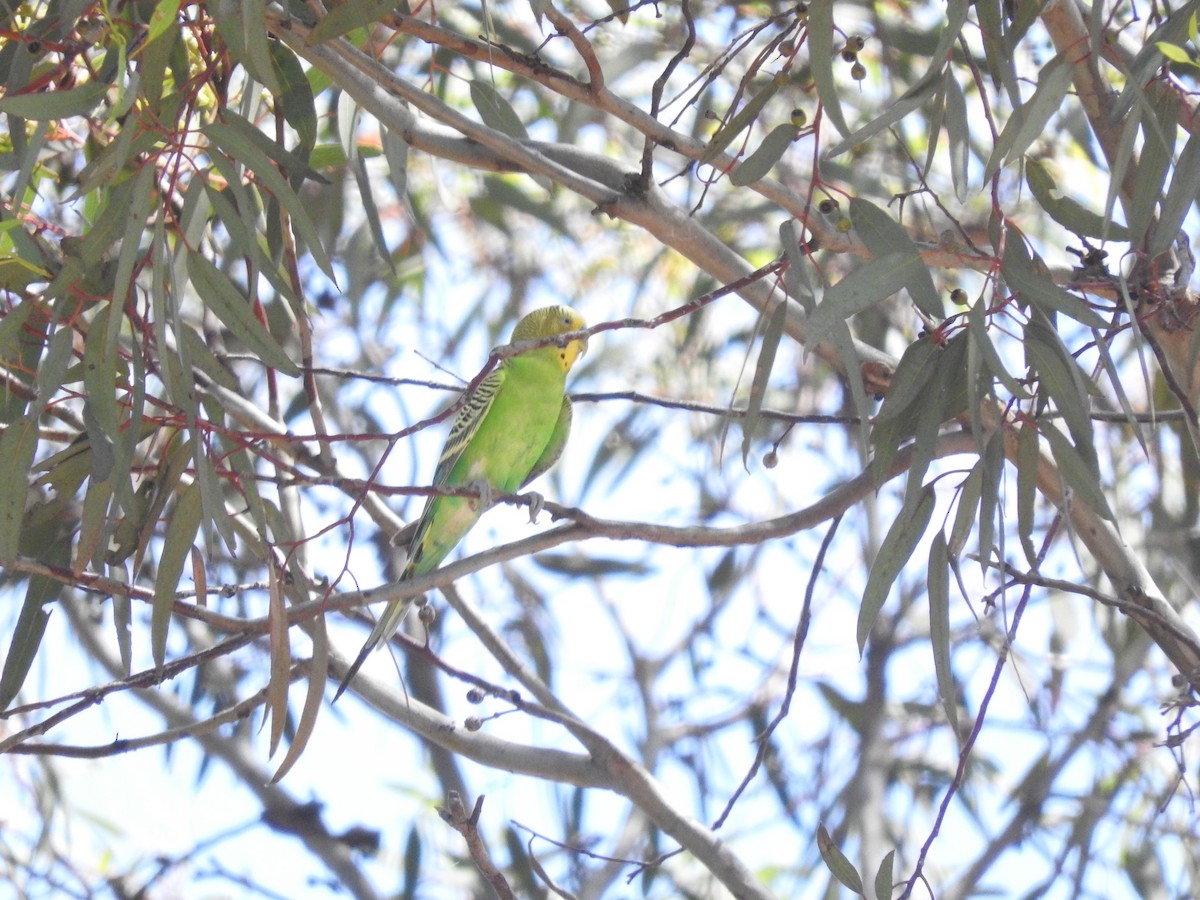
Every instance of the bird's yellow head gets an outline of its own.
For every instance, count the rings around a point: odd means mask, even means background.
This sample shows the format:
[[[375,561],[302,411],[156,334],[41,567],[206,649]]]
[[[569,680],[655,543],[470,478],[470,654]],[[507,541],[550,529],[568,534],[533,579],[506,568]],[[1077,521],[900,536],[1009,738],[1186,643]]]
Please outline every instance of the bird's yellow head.
[[[511,342],[538,340],[579,330],[587,325],[581,314],[568,307],[559,305],[539,309],[527,314],[517,323],[512,334]],[[578,359],[586,353],[588,341],[581,339],[570,340],[564,347],[552,345],[545,349],[556,352],[564,372],[568,371]]]

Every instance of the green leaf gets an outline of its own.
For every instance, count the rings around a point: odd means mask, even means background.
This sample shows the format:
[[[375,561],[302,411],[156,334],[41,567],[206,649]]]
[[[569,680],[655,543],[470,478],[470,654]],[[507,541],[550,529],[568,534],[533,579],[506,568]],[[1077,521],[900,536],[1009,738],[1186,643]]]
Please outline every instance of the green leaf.
[[[307,43],[312,44],[324,42],[341,36],[351,31],[374,24],[396,7],[396,0],[348,0],[333,6],[329,10],[319,21],[309,34]]]
[[[306,156],[290,151],[274,140],[249,121],[231,110],[222,110],[222,123],[215,123],[209,127],[233,145],[254,147],[261,156],[251,153],[247,155],[259,166],[275,171],[278,166],[288,178],[298,182],[305,179],[321,184],[330,184],[329,179],[309,166]],[[246,158],[242,158],[243,162],[257,174],[259,170],[250,164]]]
[[[84,420],[92,453],[92,474],[97,481],[106,481],[111,476],[115,462],[114,447],[120,425],[120,417],[117,398],[117,358],[115,341],[110,344],[104,337],[112,306],[100,310],[92,323],[92,329],[85,344],[83,367],[85,392],[84,407]]]
[[[178,498],[164,537],[155,583],[151,617],[151,643],[153,658],[156,666],[160,671],[165,661],[165,648],[173,605],[180,580],[201,522],[202,508],[199,484],[194,482]]]
[[[485,80],[475,79],[469,83],[470,96],[484,124],[511,137],[521,140],[528,139],[528,132],[511,104],[495,90],[493,86]]]
[[[146,38],[142,45],[142,52],[144,52],[147,46],[171,30],[176,24],[176,20],[181,4],[181,0],[158,0],[150,17]]]
[[[884,857],[877,872],[874,884],[876,900],[890,900],[893,891],[894,879],[893,873],[895,850],[891,850]]]
[[[1047,167],[1034,157],[1026,157],[1025,162],[1026,181],[1037,202],[1050,217],[1076,235],[1105,240],[1124,241],[1129,239],[1128,229],[1093,211],[1087,209],[1075,200],[1063,195]]]
[[[17,116],[35,121],[47,121],[89,115],[111,87],[108,83],[90,82],[83,85],[65,90],[8,95],[0,99],[0,113]]]
[[[276,168],[272,160],[257,144],[257,140],[250,137],[234,126],[220,123],[211,123],[203,128],[204,133],[229,155],[247,167],[259,181],[288,211],[292,226],[298,237],[303,240],[317,265],[332,281],[336,281],[331,264],[322,246],[318,232],[304,204]],[[281,159],[288,152],[276,146]]]
[[[968,123],[965,95],[955,76],[954,69],[947,69],[945,76],[945,102],[944,121],[948,139],[948,150],[951,178],[956,197],[961,202],[965,201],[969,184],[968,175],[968,166],[970,151],[970,127]]]
[[[942,425],[962,412],[965,407],[967,394],[966,365],[966,352],[970,342],[966,334],[961,333],[954,336],[939,352],[933,365],[935,375],[917,406],[913,428],[914,446],[907,474],[909,492],[919,485],[933,457]]]
[[[240,18],[242,39],[239,53],[235,54],[254,78],[276,97],[282,93],[272,65],[267,31],[263,24],[266,17],[267,0],[240,0],[236,5]]]
[[[950,558],[958,559],[973,527],[983,487],[984,463],[981,458],[972,468],[959,487],[956,511],[947,547]]]
[[[1053,400],[1059,412],[1064,418],[1076,447],[1092,454],[1093,434],[1087,389],[1087,376],[1080,369],[1055,330],[1050,327],[1042,316],[1036,314],[1025,327],[1023,344],[1027,363],[1039,374],[1039,383]]]
[[[23,604],[8,649],[0,679],[0,711],[5,710],[16,697],[26,678],[42,639],[49,619],[49,614],[45,609],[46,605],[57,600],[63,589],[62,582],[39,575],[34,575],[29,579]]]
[[[981,298],[969,308],[967,316],[969,333],[985,360],[989,371],[996,376],[1015,399],[1028,399],[1032,396],[1025,386],[1014,377],[1006,368],[989,336],[985,318],[986,302]]]
[[[1111,521],[1116,521],[1105,495],[1100,486],[1100,475],[1096,466],[1073,446],[1064,434],[1051,423],[1042,421],[1038,423],[1039,430],[1047,439],[1053,457],[1065,482],[1083,502],[1099,515]]]
[[[895,419],[911,407],[920,402],[925,393],[926,386],[933,380],[940,348],[927,338],[918,338],[907,347],[896,367],[888,393],[875,419],[875,423],[884,423]]]
[[[1197,201],[1200,188],[1200,134],[1191,134],[1179,155],[1169,188],[1162,197],[1159,221],[1156,225],[1152,243],[1148,255],[1152,258],[1171,247],[1193,205]]]
[[[810,344],[827,340],[835,325],[902,290],[912,276],[912,256],[904,253],[889,253],[866,262],[825,291],[822,302],[818,304],[805,324],[807,337]]]
[[[1005,469],[1005,461],[1002,437],[997,433],[992,436],[984,448],[980,458],[983,477],[979,505],[979,553],[981,570],[987,571],[993,547],[996,522],[996,513],[1000,492],[1000,479]]]
[[[207,306],[237,338],[245,343],[265,364],[290,376],[300,376],[301,370],[287,355],[267,329],[254,314],[247,299],[230,279],[205,257],[198,252],[189,251],[187,258],[187,270],[195,288]]]
[[[882,485],[896,453],[902,444],[917,431],[924,407],[922,402],[929,386],[936,380],[938,371],[939,348],[928,339],[919,339],[909,345],[897,366],[887,395],[882,406],[872,421],[869,437],[873,453],[871,468],[876,485]]]
[[[762,142],[759,147],[736,167],[730,175],[730,182],[736,186],[744,186],[757,181],[767,175],[792,144],[797,134],[797,128],[789,123],[775,127]]]
[[[812,74],[818,97],[828,118],[841,135],[846,136],[850,131],[840,104],[834,79],[832,64],[837,51],[834,44],[833,2],[817,2],[809,6],[808,29],[809,56]]]
[[[1036,527],[1035,518],[1037,491],[1037,482],[1040,456],[1037,432],[1032,428],[1024,427],[1019,430],[1016,466],[1017,470],[1017,528],[1020,541],[1028,563],[1033,568],[1037,568],[1037,552],[1031,540]]]
[[[848,859],[833,842],[831,837],[823,825],[819,825],[817,835],[817,842],[819,851],[824,862],[836,879],[846,887],[861,895],[863,891],[863,883],[860,875]]]
[[[927,485],[910,494],[882,542],[878,554],[872,564],[868,577],[858,618],[857,633],[858,646],[861,654],[891,588],[903,567],[911,556],[929,524],[935,505],[935,495],[932,485]]]
[[[1108,326],[1105,320],[1082,300],[1055,284],[1044,271],[1044,264],[1039,267],[1043,271],[1036,270],[1021,235],[1013,232],[1006,243],[1000,271],[1009,287],[1020,300],[1031,305],[1040,307],[1048,313],[1059,312],[1090,328],[1104,329]]]
[[[1042,68],[1037,87],[1032,97],[1016,109],[997,139],[991,156],[985,168],[983,181],[988,181],[1004,163],[1024,155],[1031,144],[1046,131],[1046,126],[1052,116],[1059,112],[1072,80],[1072,69],[1061,55]]]
[[[1146,98],[1146,114],[1142,120],[1143,139],[1138,159],[1132,199],[1125,203],[1126,216],[1131,234],[1130,239],[1139,244],[1150,228],[1162,194],[1168,170],[1175,152],[1178,114],[1178,103],[1175,97],[1165,95],[1156,101]],[[1169,237],[1173,240],[1176,232],[1171,232]]]
[[[112,481],[98,481],[93,478],[89,482],[83,501],[78,534],[75,545],[75,557],[73,561],[73,570],[76,576],[83,572],[89,565],[102,565],[106,554],[100,549],[110,546],[109,538],[112,534],[112,523],[109,519],[110,506],[113,493]]]
[[[299,159],[309,162],[318,137],[318,126],[313,92],[303,67],[295,53],[283,43],[273,40],[269,45],[272,62],[282,93],[275,98],[285,120],[296,133],[299,142],[295,154]],[[322,182],[328,181],[318,173],[312,172]],[[345,8],[339,5],[335,10]]]
[[[746,413],[742,421],[743,437],[741,449],[744,467],[747,465],[751,445],[758,425],[762,406],[786,318],[787,302],[779,302],[771,314],[766,326],[751,386]]]
[[[1162,54],[1167,59],[1172,62],[1194,66],[1195,68],[1197,64],[1192,59],[1189,53],[1181,47],[1165,41],[1158,41],[1153,44]]]
[[[16,559],[18,555],[27,497],[29,476],[40,435],[38,421],[40,410],[31,410],[29,414],[8,424],[0,438],[0,459],[4,459],[4,464],[0,469],[0,566],[10,566]]]
[[[932,537],[929,556],[927,589],[929,604],[931,645],[940,700],[948,721],[958,740],[962,739],[957,714],[958,702],[951,664],[949,610],[949,551],[943,532],[937,529]],[[890,896],[890,870],[888,888],[885,893],[877,893],[881,898]]]
[[[936,91],[936,80],[927,76],[919,81],[900,98],[895,101],[880,115],[866,125],[856,130],[828,149],[824,154],[827,159],[831,159],[865,142],[878,133],[892,126],[903,118],[921,107]],[[944,66],[946,61],[943,54],[939,67]]]
[[[756,121],[766,104],[788,80],[786,75],[779,74],[761,86],[755,94],[726,122],[720,126],[699,158],[700,163],[711,163],[724,152],[738,135]]]
[[[944,317],[944,307],[928,269],[922,258],[920,249],[902,226],[885,211],[869,201],[857,197],[850,200],[849,215],[857,234],[875,257],[897,254],[909,257],[911,261],[905,273],[905,285],[917,306],[928,315],[939,320]]]

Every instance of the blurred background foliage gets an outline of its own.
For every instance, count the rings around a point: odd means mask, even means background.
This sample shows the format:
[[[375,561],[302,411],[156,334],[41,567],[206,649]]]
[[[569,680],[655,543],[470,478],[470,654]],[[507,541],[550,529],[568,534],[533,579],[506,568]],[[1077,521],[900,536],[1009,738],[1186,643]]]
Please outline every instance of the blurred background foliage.
[[[1197,3],[1038,2],[530,3],[0,0],[0,565],[3,571],[0,749],[5,752],[0,865],[19,896],[247,896],[908,897],[1182,897],[1200,894],[1196,816],[1197,363],[1191,249],[1200,166],[1196,129]],[[372,661],[335,708],[326,701],[365,633],[370,602],[395,595],[395,533],[419,511],[445,430],[444,411],[525,311],[562,301],[596,328],[570,380],[576,427],[563,462],[535,487],[548,501],[532,527],[527,507],[508,497],[476,527],[428,597],[435,612]]]

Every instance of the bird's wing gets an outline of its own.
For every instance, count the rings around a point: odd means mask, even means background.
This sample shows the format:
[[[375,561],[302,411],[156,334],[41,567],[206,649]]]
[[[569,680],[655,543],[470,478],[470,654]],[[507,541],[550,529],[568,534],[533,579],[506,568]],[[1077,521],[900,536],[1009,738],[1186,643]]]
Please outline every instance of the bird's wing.
[[[572,421],[572,405],[570,399],[564,396],[558,417],[549,441],[533,467],[520,485],[522,489],[552,467],[562,454],[568,438]]]
[[[446,486],[451,473],[483,422],[505,380],[505,368],[501,365],[491,372],[467,398],[455,419],[442,451],[432,482],[434,487]]]

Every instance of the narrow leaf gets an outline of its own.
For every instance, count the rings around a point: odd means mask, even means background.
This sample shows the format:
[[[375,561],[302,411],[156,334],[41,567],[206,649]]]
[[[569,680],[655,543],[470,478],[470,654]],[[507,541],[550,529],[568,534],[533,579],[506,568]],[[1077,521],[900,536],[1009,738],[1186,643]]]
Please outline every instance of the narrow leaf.
[[[522,121],[506,98],[502,97],[491,84],[484,80],[476,79],[470,82],[469,89],[472,101],[485,125],[511,137],[523,140],[528,138],[528,133]]]
[[[1056,426],[1047,422],[1039,422],[1039,431],[1046,436],[1053,457],[1065,482],[1083,502],[1099,515],[1111,521],[1116,520],[1100,485],[1100,475],[1092,460],[1088,460],[1067,438]]]
[[[834,39],[833,2],[818,2],[810,5],[808,19],[808,33],[809,55],[814,83],[825,113],[838,131],[843,135],[849,134],[850,130],[841,107],[833,75],[833,59],[835,55]]]
[[[950,651],[949,596],[949,550],[942,531],[937,529],[933,536],[930,547],[927,589],[929,599],[931,644],[939,695],[947,719],[958,740],[962,739],[957,716],[957,694],[952,672]],[[883,897],[890,896],[890,886],[887,892],[877,895]]]
[[[701,155],[699,162],[710,163],[722,154],[739,134],[756,121],[766,104],[787,81],[787,77],[781,74],[774,77],[760,88],[732,118],[721,126],[710,140],[708,145]]]
[[[1093,211],[1086,208],[1072,198],[1063,195],[1048,168],[1040,161],[1033,157],[1026,157],[1025,162],[1026,181],[1037,202],[1050,217],[1076,235],[1106,240],[1129,240],[1128,229]]]
[[[306,699],[293,737],[289,745],[288,752],[271,779],[272,784],[279,782],[299,759],[313,732],[323,703],[328,674],[328,655],[329,645],[324,616],[318,616],[313,620],[310,632],[313,649]]]
[[[918,338],[907,347],[896,367],[888,393],[875,419],[877,424],[895,419],[910,407],[919,402],[924,395],[926,387],[934,376],[939,349],[932,341],[925,338]]]
[[[1042,68],[1037,87],[1032,97],[1015,111],[998,137],[985,169],[983,181],[988,181],[1003,164],[1024,154],[1034,140],[1042,135],[1050,118],[1062,108],[1062,102],[1071,84],[1072,72],[1061,55]]]
[[[281,42],[273,41],[269,45],[272,61],[282,92],[276,100],[285,120],[296,133],[298,140],[296,155],[308,162],[317,139],[318,127],[313,90],[302,65],[293,51]],[[335,10],[344,8],[338,5]]]
[[[3,669],[0,673],[0,711],[6,710],[21,689],[42,640],[49,618],[45,605],[58,599],[64,585],[59,581],[36,574],[29,579],[23,604],[7,652]]]
[[[1028,563],[1032,567],[1036,568],[1037,552],[1033,544],[1032,537],[1035,531],[1035,515],[1037,492],[1037,482],[1040,457],[1038,437],[1036,429],[1024,427],[1019,430],[1016,466],[1017,470],[1017,528],[1020,541]]]
[[[165,650],[169,623],[179,583],[201,522],[202,510],[199,486],[195,482],[178,497],[164,537],[153,596],[151,619],[151,649],[156,668],[161,669],[165,661]]]
[[[865,142],[875,135],[885,130],[919,108],[933,95],[937,87],[937,80],[923,78],[899,99],[894,102],[880,115],[866,125],[856,130],[826,151],[825,157],[831,159]],[[945,66],[944,56],[939,64]]]
[[[18,554],[27,496],[29,476],[40,435],[38,423],[38,411],[33,410],[28,414],[8,424],[0,438],[0,459],[4,460],[4,464],[0,469],[0,566],[9,566],[14,562]]]
[[[1020,234],[1012,234],[1006,244],[1001,269],[1006,283],[1022,301],[1040,307],[1048,313],[1060,312],[1088,327],[1102,329],[1107,327],[1105,320],[1084,302],[1057,285],[1044,273],[1036,271]]]
[[[879,552],[870,569],[858,619],[857,632],[858,647],[861,653],[891,588],[903,567],[912,555],[930,520],[935,506],[935,495],[932,486],[926,485],[914,494],[911,503],[907,500],[882,542]]]
[[[386,14],[395,9],[397,0],[345,0],[347,1],[330,7],[328,12],[323,16],[309,34],[308,43],[315,44],[339,37],[353,30],[376,23]]]
[[[922,260],[920,249],[910,237],[905,229],[884,210],[869,201],[856,197],[851,200],[849,206],[849,215],[857,234],[876,257],[897,254],[910,258],[904,277],[904,283],[917,306],[927,314],[939,320],[944,317],[944,308],[928,268]]]
[[[748,185],[766,176],[789,148],[797,135],[797,129],[792,124],[783,124],[773,128],[756,150],[736,167],[730,175],[730,182],[736,186]]]
[[[806,325],[809,342],[820,342],[827,339],[836,323],[868,308],[903,289],[911,275],[912,257],[906,254],[892,253],[868,261],[825,291],[823,301],[816,306]]]
[[[1023,344],[1027,363],[1038,373],[1040,386],[1049,396],[1064,419],[1074,442],[1083,452],[1092,453],[1093,432],[1087,390],[1087,376],[1083,373],[1055,330],[1049,326],[1043,316],[1035,315],[1025,327]]]
[[[894,879],[893,873],[895,850],[891,850],[884,857],[877,872],[874,883],[876,900],[890,900],[893,891]]]
[[[207,306],[238,339],[242,341],[267,365],[291,376],[298,376],[301,370],[286,354],[267,329],[252,312],[248,300],[225,274],[200,253],[191,250],[187,257],[187,269],[194,286]]]
[[[203,130],[220,148],[247,167],[265,188],[272,193],[289,214],[292,226],[299,238],[303,240],[317,265],[332,281],[336,281],[330,261],[322,246],[318,232],[303,202],[275,167],[271,158],[233,127],[219,123],[210,123]]]
[[[965,201],[968,187],[968,167],[970,148],[969,137],[970,129],[968,123],[965,95],[955,76],[955,69],[948,68],[945,75],[945,102],[944,121],[948,139],[948,150],[950,162],[950,174],[956,197],[961,202]]]
[[[863,891],[863,883],[861,877],[850,861],[833,842],[831,837],[823,825],[819,825],[817,835],[817,842],[819,851],[824,862],[836,879],[846,887],[861,895]]]
[[[771,314],[765,330],[751,385],[746,412],[742,421],[743,437],[741,449],[744,466],[747,466],[750,449],[758,424],[762,406],[786,318],[787,302],[779,302]]]
[[[950,558],[959,558],[973,527],[983,487],[984,463],[981,458],[972,468],[960,486],[958,494],[956,511],[947,548]]]
[[[1163,195],[1159,221],[1156,226],[1154,237],[1149,253],[1151,258],[1171,247],[1200,190],[1200,134],[1192,134],[1185,144],[1176,163],[1169,189]]]
[[[268,560],[269,587],[268,596],[268,631],[270,654],[270,674],[265,705],[270,718],[271,726],[268,755],[273,755],[277,749],[284,732],[288,716],[288,694],[290,683],[291,651],[286,606],[282,588],[275,565]]]
[[[90,82],[80,86],[64,90],[10,95],[0,98],[0,113],[17,116],[35,121],[48,121],[90,114],[112,85],[99,82]]]

